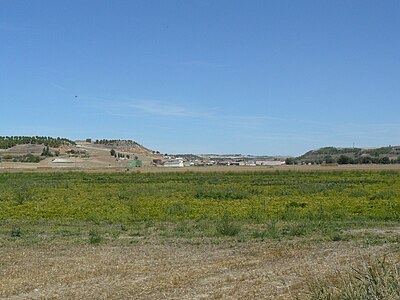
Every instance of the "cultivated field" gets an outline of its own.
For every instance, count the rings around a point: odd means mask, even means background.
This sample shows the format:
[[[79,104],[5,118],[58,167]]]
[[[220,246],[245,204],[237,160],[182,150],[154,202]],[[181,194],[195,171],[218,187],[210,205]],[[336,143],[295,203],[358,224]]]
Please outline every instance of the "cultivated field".
[[[106,173],[122,172],[145,173],[184,173],[191,172],[202,173],[225,172],[233,172],[237,173],[248,172],[265,172],[288,171],[298,171],[302,172],[319,171],[325,172],[338,171],[400,171],[400,164],[371,164],[349,165],[326,166],[316,165],[297,165],[267,166],[226,166],[186,167],[179,168],[169,167],[165,167],[143,166],[139,168],[134,167],[130,168],[127,167],[127,162],[121,161],[117,162],[113,161],[108,158],[100,157],[102,158],[83,160],[85,159],[77,159],[71,163],[59,164],[52,163],[52,159],[46,159],[38,163],[0,162],[0,173],[23,172],[75,172]]]
[[[366,299],[374,299],[359,293],[371,290],[371,297],[379,295],[378,299],[399,299],[399,276],[397,267],[400,260],[400,172],[392,170],[380,171],[346,171],[304,172],[296,171],[252,172],[103,173],[58,172],[36,173],[0,173],[0,297],[10,299],[127,299],[261,299]],[[352,291],[345,290],[351,281]],[[344,298],[346,293],[354,298]]]

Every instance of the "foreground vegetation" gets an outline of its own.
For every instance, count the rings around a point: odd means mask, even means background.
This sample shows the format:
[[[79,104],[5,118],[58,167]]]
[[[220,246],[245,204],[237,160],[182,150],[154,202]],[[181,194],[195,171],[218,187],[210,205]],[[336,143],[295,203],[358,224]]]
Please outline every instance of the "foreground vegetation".
[[[232,236],[242,239],[288,239],[304,236],[320,239],[341,240],[351,238],[348,229],[382,226],[392,226],[400,221],[400,173],[393,171],[379,172],[350,172],[302,173],[298,172],[212,173],[179,173],[157,174],[126,173],[104,174],[69,173],[29,173],[0,174],[0,216],[2,241],[17,237],[35,238],[39,233],[52,237],[84,237],[96,235],[102,237],[122,235],[200,237]]]
[[[250,290],[235,290],[233,295],[256,296],[254,286],[266,292],[272,279],[274,288],[293,274],[288,264],[300,261],[309,266],[319,267],[316,259],[335,266],[332,257],[337,257],[337,263],[349,257],[354,270],[343,269],[337,272],[319,266],[323,274],[313,282],[313,275],[306,277],[308,272],[301,263],[294,266],[303,268],[300,274],[306,274],[295,291],[296,285],[288,286],[284,291],[276,289],[277,293],[297,293],[300,299],[397,299],[400,284],[399,270],[400,172],[392,171],[372,172],[360,171],[338,172],[287,172],[221,173],[102,173],[97,174],[79,173],[0,173],[0,245],[4,258],[0,263],[9,266],[3,281],[3,297],[29,292],[47,297],[56,285],[53,277],[57,274],[60,284],[65,281],[65,275],[78,285],[99,277],[99,273],[114,277],[120,275],[127,280],[125,290],[136,294],[138,285],[132,285],[127,274],[136,279],[135,268],[122,269],[127,258],[142,275],[144,269],[159,287],[160,279],[166,279],[163,292],[175,291],[177,285],[184,289],[189,284],[188,290],[202,287],[202,276],[217,283],[222,290],[231,285],[245,287]],[[45,259],[52,279],[40,274],[38,283],[30,283],[33,274],[25,272],[32,263],[42,264]],[[76,253],[74,259],[81,261],[80,267],[68,273],[72,266],[68,255],[56,256],[58,252]],[[173,263],[179,269],[170,278],[171,261],[166,261],[178,248],[183,259],[176,258]],[[93,253],[104,253],[105,268],[101,263],[94,269]],[[366,259],[360,256],[361,249],[369,249],[379,256]],[[145,262],[158,260],[157,270],[150,272]],[[31,252],[32,262],[18,254],[18,249]],[[259,275],[269,274],[272,265],[274,274],[281,274],[281,279],[268,276],[261,280]],[[380,260],[381,253],[391,252],[391,262]],[[63,267],[54,271],[54,257],[58,257]],[[202,268],[215,268],[215,276],[201,272]],[[107,256],[110,251],[129,253],[124,256]],[[19,267],[18,276],[10,280],[15,264]],[[122,272],[111,266],[120,261]],[[36,287],[48,284],[53,288],[47,290]],[[84,286],[77,294],[90,291],[89,287]],[[40,255],[52,251],[52,256],[48,259]],[[157,289],[150,288],[148,296],[154,296]],[[203,248],[214,256],[208,260]],[[147,279],[142,283],[151,287],[152,280]],[[182,279],[181,271],[189,278],[187,282]],[[81,251],[86,253],[85,260],[81,260]],[[82,264],[92,271],[85,272]],[[25,263],[17,265],[23,257]],[[161,269],[164,273],[162,277],[158,275]],[[154,241],[162,246],[153,245]]]
[[[336,280],[340,280],[339,285],[331,282],[324,282],[321,286],[321,282],[316,282],[311,285],[311,299],[324,299],[328,300],[333,299],[341,300],[352,299],[378,299],[383,300],[400,299],[400,268],[399,263],[393,262],[388,262],[384,260],[376,260],[372,261],[364,261],[360,267],[348,273],[340,273]]]

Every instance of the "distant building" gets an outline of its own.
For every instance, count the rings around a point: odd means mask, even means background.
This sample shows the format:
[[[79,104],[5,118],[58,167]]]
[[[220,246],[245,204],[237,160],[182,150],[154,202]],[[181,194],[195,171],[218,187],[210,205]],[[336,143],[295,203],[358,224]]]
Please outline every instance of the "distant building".
[[[256,165],[259,166],[279,166],[285,164],[285,162],[283,161],[264,160],[262,161],[256,161]]]
[[[153,165],[162,165],[162,159],[156,158],[157,159],[153,159],[152,163],[153,161]]]
[[[174,161],[170,161],[164,162],[163,166],[166,167],[184,167],[184,164],[182,160],[172,160]]]
[[[52,163],[73,163],[75,162],[69,159],[60,158],[56,158],[52,160]]]

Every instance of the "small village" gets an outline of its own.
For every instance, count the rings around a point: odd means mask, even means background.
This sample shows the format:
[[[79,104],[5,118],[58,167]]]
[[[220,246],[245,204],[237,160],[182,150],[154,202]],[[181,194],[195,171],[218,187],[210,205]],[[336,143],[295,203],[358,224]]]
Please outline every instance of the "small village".
[[[260,166],[277,166],[284,165],[286,161],[274,160],[257,160],[235,159],[229,158],[216,160],[204,159],[188,159],[180,157],[168,156],[164,160],[160,159],[153,159],[153,166],[160,167],[174,167],[178,168],[183,167],[192,167],[223,166],[249,166],[253,167]]]

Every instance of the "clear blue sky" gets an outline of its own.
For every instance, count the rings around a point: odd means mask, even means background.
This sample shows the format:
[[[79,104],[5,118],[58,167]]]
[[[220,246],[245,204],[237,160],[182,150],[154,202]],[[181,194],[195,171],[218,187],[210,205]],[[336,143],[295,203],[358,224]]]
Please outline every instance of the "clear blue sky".
[[[162,153],[223,153],[299,155],[310,149],[325,146],[352,147],[400,145],[400,1],[337,0],[293,1],[237,1],[201,0],[197,1],[101,0],[25,0],[0,0],[0,135],[41,135],[60,136],[73,139],[102,138],[132,139]]]

